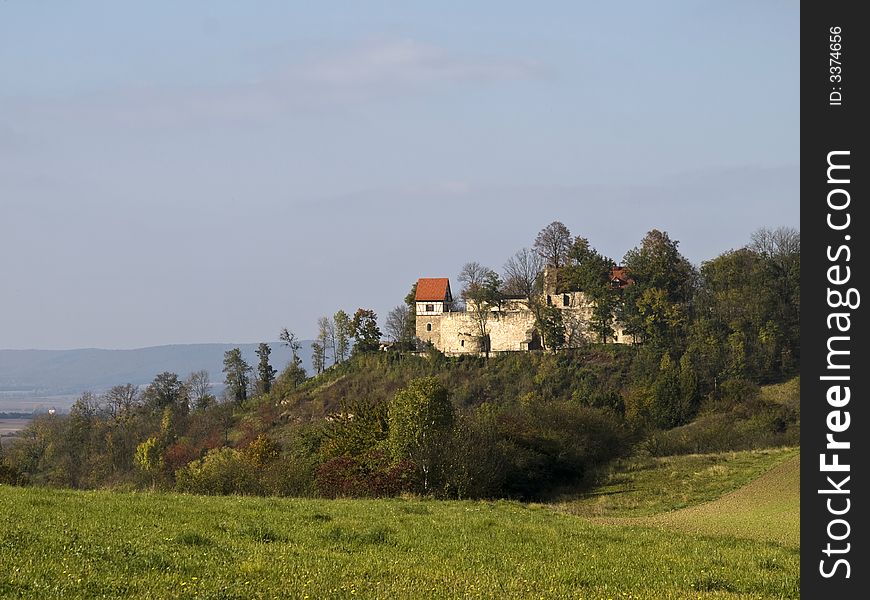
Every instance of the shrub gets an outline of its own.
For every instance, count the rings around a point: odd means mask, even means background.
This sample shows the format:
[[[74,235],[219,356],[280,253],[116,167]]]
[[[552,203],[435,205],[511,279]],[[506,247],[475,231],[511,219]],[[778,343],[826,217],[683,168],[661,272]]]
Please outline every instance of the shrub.
[[[342,456],[330,459],[316,469],[315,488],[318,495],[329,498],[348,497],[382,497],[395,496],[404,491],[409,491],[415,487],[414,473],[416,467],[409,461],[401,461],[397,463],[391,463],[389,454],[382,450],[372,450],[360,457]]]
[[[259,494],[263,491],[253,465],[244,454],[231,448],[223,448],[209,451],[202,459],[195,461],[176,471],[176,486],[179,491],[200,494],[217,495],[240,494],[244,495]]]

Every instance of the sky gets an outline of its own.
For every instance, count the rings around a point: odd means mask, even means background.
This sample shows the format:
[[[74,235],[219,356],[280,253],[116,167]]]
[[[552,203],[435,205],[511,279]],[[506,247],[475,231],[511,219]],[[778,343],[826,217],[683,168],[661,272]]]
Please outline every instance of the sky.
[[[147,2],[6,0],[0,3],[0,348],[130,348],[173,343],[274,341],[283,326],[312,339],[318,316],[367,307],[384,317],[420,276],[455,276],[472,259],[497,270],[548,223],[557,219],[617,261],[652,228],[667,231],[694,264],[745,244],[757,228],[799,225],[799,3],[787,1],[522,2],[320,2],[200,0]]]

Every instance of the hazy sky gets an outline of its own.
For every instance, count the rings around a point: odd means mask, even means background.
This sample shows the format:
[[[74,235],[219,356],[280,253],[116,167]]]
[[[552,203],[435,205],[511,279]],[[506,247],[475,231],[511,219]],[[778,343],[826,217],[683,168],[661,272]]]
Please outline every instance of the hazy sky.
[[[746,242],[760,226],[798,225],[799,105],[798,3],[792,1],[488,2],[313,2],[204,0],[128,2],[6,0],[0,11],[0,348],[134,347],[185,342],[242,342],[274,339],[283,325],[313,338],[317,316],[364,306],[386,315],[419,276],[454,276],[469,259],[498,268],[550,221],[558,219],[618,261],[651,228],[665,229],[696,264]]]

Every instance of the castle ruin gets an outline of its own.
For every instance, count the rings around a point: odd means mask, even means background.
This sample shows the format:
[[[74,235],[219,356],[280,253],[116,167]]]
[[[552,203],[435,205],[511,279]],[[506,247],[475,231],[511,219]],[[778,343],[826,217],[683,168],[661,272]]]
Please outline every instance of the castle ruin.
[[[479,320],[475,315],[473,300],[467,300],[465,307],[454,301],[448,278],[419,278],[416,290],[416,336],[422,343],[430,343],[440,351],[448,355],[483,353]],[[489,352],[529,351],[543,348],[534,315],[527,300],[518,298],[506,298],[496,306],[490,307],[485,329],[489,340]],[[560,310],[566,333],[566,346],[576,346],[596,340],[589,328],[594,305],[582,291],[557,291],[555,272],[545,269],[541,303]],[[607,341],[615,343],[627,343],[631,341],[621,324],[614,323],[615,334]],[[619,288],[627,285],[627,278],[623,269],[614,269],[611,276],[611,284]]]

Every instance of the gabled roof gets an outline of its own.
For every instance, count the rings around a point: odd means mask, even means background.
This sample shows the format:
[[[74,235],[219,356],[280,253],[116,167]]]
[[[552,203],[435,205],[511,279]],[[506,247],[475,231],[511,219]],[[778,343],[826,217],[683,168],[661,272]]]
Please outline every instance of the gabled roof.
[[[622,288],[628,286],[634,282],[628,273],[628,271],[624,266],[612,267],[610,279],[613,286]]]
[[[427,301],[435,301],[439,302],[452,300],[448,278],[420,278],[417,283],[416,294],[416,301],[420,302]]]

